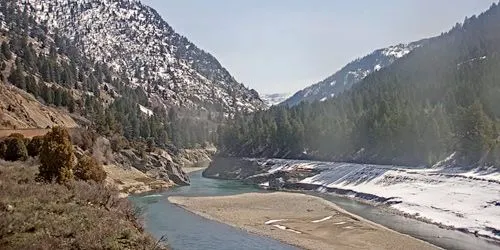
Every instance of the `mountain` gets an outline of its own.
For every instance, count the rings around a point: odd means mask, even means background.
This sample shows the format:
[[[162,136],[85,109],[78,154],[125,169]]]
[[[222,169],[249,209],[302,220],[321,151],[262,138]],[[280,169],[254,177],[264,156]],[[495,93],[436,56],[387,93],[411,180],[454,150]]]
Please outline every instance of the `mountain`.
[[[429,41],[425,39],[408,44],[401,44],[377,50],[362,58],[354,60],[332,75],[323,80],[304,89],[299,91],[283,102],[284,105],[293,106],[305,101],[309,102],[318,101],[324,101],[338,95],[347,90],[370,74],[390,65],[399,59],[405,56],[416,48],[421,46]]]
[[[261,97],[261,98],[267,106],[269,106],[278,105],[289,97],[290,97],[290,94],[286,93],[276,93],[274,94],[263,94]]]
[[[102,136],[120,138],[141,147],[147,142],[152,146],[168,149],[175,154],[177,149],[207,146],[216,139],[216,127],[237,112],[251,112],[266,107],[255,91],[246,88],[235,80],[210,54],[204,52],[176,33],[158,15],[155,11],[137,1],[106,0],[76,1],[33,1],[8,0],[0,2],[0,88],[4,90],[0,102],[0,128],[9,129],[51,127],[57,125],[68,127],[86,127]]]
[[[18,1],[22,10],[26,11],[37,22],[47,27],[51,33],[67,38],[81,53],[95,62],[109,65],[113,70],[129,77],[131,86],[140,86],[147,91],[153,106],[180,107],[191,110],[220,112],[226,115],[240,111],[251,112],[265,107],[257,92],[249,89],[237,82],[221,64],[213,56],[199,48],[184,37],[177,33],[160,16],[155,10],[136,0],[62,0],[53,1],[37,0]]]
[[[500,166],[500,70],[500,7],[494,3],[488,10],[477,16],[472,16],[437,37],[427,40],[411,52],[383,68],[366,76],[359,82],[335,97],[322,102],[305,103],[291,107],[282,105],[238,119],[221,131],[219,149],[227,155],[251,157],[300,158],[331,161],[422,166],[448,166],[470,168],[477,166]]]

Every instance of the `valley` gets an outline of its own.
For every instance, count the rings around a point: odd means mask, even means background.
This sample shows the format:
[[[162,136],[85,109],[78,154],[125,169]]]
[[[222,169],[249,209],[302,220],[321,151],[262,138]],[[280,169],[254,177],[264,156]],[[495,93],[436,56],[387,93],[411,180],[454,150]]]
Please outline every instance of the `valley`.
[[[139,0],[4,0],[0,5],[0,249],[407,249],[500,249],[500,37],[500,5],[494,3],[481,14],[471,16],[439,35],[417,38],[412,42],[387,44],[345,64],[328,77],[291,95],[281,86],[279,94],[262,95],[236,78],[218,59],[175,30],[158,11]],[[287,61],[293,54],[310,53],[314,45],[304,45],[299,48],[282,47],[289,52],[256,50],[251,52],[263,56],[258,61],[273,69],[281,65],[265,64],[270,57]],[[229,32],[223,36],[227,50],[242,37]],[[224,60],[240,75],[242,70],[224,53]],[[292,67],[285,72],[257,72],[265,76],[294,73]],[[251,59],[240,56],[241,65],[256,64]],[[272,35],[263,33],[262,44]],[[300,63],[315,65],[324,61]],[[322,50],[344,49],[333,46]]]

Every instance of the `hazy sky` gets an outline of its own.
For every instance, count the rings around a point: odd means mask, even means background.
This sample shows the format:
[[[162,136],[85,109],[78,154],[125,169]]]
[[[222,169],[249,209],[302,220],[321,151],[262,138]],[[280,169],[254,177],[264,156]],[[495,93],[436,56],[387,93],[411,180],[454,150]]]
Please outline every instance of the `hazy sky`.
[[[214,55],[238,81],[262,93],[291,93],[324,79],[352,60],[365,55],[376,49],[399,43],[405,43],[436,35],[448,30],[457,22],[462,22],[465,17],[483,12],[495,1],[491,0],[385,0],[379,1],[367,0],[345,1],[329,0],[142,0],[143,3],[156,9],[177,32],[185,36],[196,45]]]

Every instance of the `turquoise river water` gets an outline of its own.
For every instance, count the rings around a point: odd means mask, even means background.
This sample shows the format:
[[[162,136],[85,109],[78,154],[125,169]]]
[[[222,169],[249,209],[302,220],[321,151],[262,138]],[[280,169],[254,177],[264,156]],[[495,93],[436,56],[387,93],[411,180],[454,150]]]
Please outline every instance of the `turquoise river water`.
[[[266,237],[259,236],[224,224],[209,220],[189,212],[167,201],[168,196],[214,196],[231,195],[252,192],[266,192],[252,185],[248,185],[238,181],[219,180],[203,178],[200,171],[190,174],[192,186],[177,187],[163,192],[129,197],[134,204],[141,209],[146,229],[158,239],[165,235],[170,246],[175,250],[204,250],[213,249],[222,250],[273,249],[280,250],[296,248]],[[336,196],[320,194],[312,192],[310,194],[320,196],[335,203],[346,210],[395,230],[429,242],[438,246],[448,249],[500,249],[499,244],[458,231],[442,229],[436,226],[393,214],[379,208],[349,199]]]

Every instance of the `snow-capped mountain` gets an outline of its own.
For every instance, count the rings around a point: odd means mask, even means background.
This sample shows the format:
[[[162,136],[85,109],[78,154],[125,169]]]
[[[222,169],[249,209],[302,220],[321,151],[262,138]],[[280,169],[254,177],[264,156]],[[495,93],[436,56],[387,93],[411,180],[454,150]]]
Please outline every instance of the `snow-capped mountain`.
[[[39,23],[48,26],[51,32],[67,37],[88,57],[98,62],[110,64],[114,70],[126,74],[131,80],[131,84],[142,87],[147,91],[152,102],[166,107],[177,106],[193,110],[207,110],[223,112],[226,114],[240,111],[249,112],[266,107],[257,92],[249,89],[237,82],[221,64],[213,56],[192,44],[189,40],[175,32],[160,16],[156,11],[136,0],[19,0],[19,4]]]
[[[372,72],[377,71],[389,65],[408,54],[414,49],[429,41],[427,39],[407,44],[401,44],[377,50],[362,58],[354,60],[335,73],[324,80],[299,91],[282,103],[283,105],[293,106],[305,101],[309,102],[318,101],[324,101],[337,95],[350,88],[355,84],[363,79]]]
[[[263,94],[262,93],[261,98],[266,104],[266,105],[271,106],[279,104],[284,101],[292,95],[288,93],[276,93],[274,94]]]

